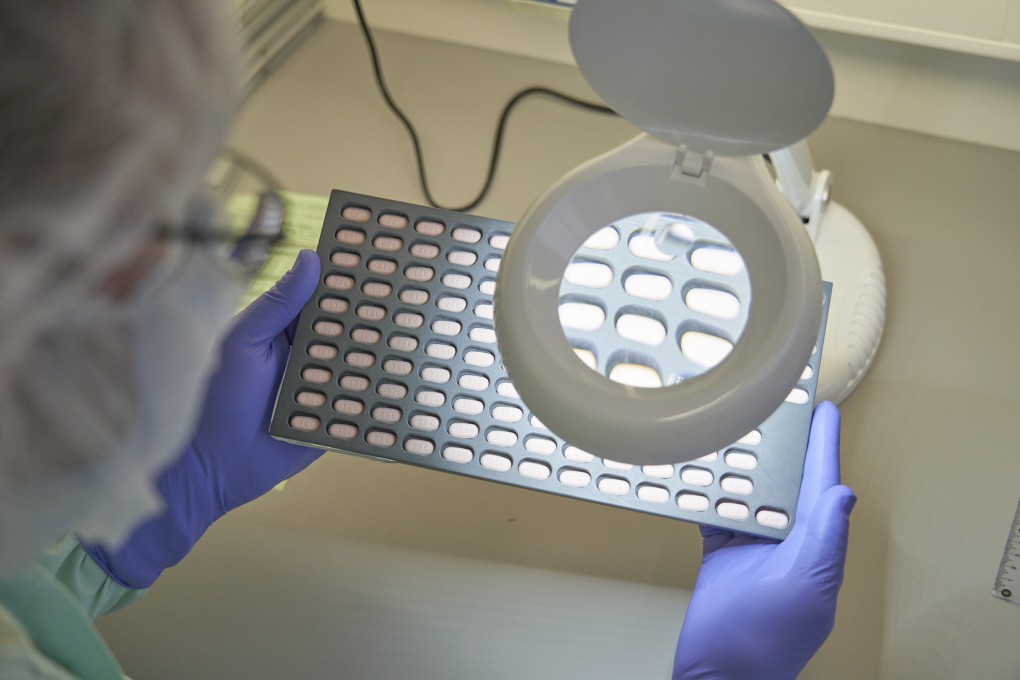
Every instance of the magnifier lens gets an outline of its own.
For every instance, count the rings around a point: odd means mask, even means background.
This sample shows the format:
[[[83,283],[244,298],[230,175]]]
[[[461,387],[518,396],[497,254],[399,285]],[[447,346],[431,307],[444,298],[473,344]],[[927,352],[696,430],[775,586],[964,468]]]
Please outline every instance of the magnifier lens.
[[[565,334],[576,355],[588,367],[617,382],[637,387],[654,388],[676,384],[701,374],[721,363],[739,340],[746,325],[751,296],[749,280],[741,256],[716,228],[691,216],[650,211],[620,220],[594,233],[575,254],[565,272],[559,293],[559,318]]]

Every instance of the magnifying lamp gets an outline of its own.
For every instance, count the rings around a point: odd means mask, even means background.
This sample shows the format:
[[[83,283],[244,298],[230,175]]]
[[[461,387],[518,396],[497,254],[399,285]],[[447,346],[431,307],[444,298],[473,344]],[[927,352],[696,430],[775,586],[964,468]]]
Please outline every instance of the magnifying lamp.
[[[762,154],[774,153],[778,175],[793,190],[818,189],[794,151],[784,151],[808,135],[827,115],[833,96],[833,74],[823,50],[805,26],[774,1],[696,2],[677,0],[585,0],[573,10],[569,29],[571,46],[581,72],[606,103],[646,133],[569,173],[535,202],[515,228],[501,265],[495,303],[495,318],[502,360],[525,404],[557,435],[588,452],[632,464],[669,464],[690,460],[733,443],[767,418],[789,396],[813,350],[822,312],[822,279],[816,252],[802,218],[779,189]],[[671,216],[652,237],[666,249],[671,225],[681,221],[712,226],[733,247],[745,267],[751,302],[745,323],[727,356],[707,371],[695,374],[658,369],[663,387],[643,387],[609,380],[610,365],[625,355],[591,353],[593,370],[581,360],[561,324],[561,283],[575,253],[601,229],[646,214]],[[683,323],[670,323],[663,341],[679,354]],[[599,302],[608,317],[618,316],[626,306]],[[615,272],[614,290],[603,293],[619,301],[621,272]],[[814,203],[804,202],[819,215],[826,196]],[[683,290],[683,281],[673,281],[673,290]],[[662,302],[682,305],[680,297]],[[689,259],[691,249],[677,253]]]

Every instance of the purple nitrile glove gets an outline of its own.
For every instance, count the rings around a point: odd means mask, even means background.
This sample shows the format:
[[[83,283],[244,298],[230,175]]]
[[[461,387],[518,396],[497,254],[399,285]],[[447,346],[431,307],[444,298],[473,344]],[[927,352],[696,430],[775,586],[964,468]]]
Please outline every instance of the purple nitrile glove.
[[[811,426],[795,526],[785,541],[779,542],[703,527],[704,547],[703,562],[680,634],[674,662],[673,680],[785,680],[795,678],[827,638],[834,625],[837,596],[843,580],[849,529],[849,516],[857,499],[849,487],[840,485],[839,454],[840,413],[834,404],[825,401],[816,408]]]
[[[292,323],[316,288],[320,268],[317,254],[307,250],[300,252],[293,268],[275,286],[240,313],[234,326],[223,342],[220,365],[210,379],[203,409],[194,437],[179,458],[159,475],[155,482],[167,505],[163,513],[140,524],[121,547],[112,550],[99,545],[83,545],[96,562],[119,584],[136,589],[149,587],[164,569],[179,563],[213,522],[233,509],[260,496],[310,465],[323,452],[275,440],[267,433],[275,397],[286,363],[293,333]]]

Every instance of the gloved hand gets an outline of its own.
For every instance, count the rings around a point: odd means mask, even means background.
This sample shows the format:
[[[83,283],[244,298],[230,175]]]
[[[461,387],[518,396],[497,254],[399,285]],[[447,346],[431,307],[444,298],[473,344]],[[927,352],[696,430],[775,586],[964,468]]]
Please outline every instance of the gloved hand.
[[[99,545],[83,545],[96,562],[117,582],[132,589],[148,588],[164,570],[180,561],[213,522],[231,510],[258,497],[311,464],[323,452],[275,440],[268,435],[268,425],[293,336],[292,323],[315,289],[320,269],[317,254],[308,250],[300,252],[294,267],[279,282],[240,313],[235,325],[223,342],[220,365],[210,379],[204,407],[195,435],[179,459],[162,472],[155,483],[166,501],[165,512],[142,523],[119,549],[111,550]]]
[[[678,641],[674,663],[673,680],[709,679],[720,680],[783,680],[796,678],[833,629],[837,595],[843,580],[849,528],[849,516],[857,498],[850,489],[839,484],[839,412],[833,403],[825,402],[816,407],[812,422],[795,524],[786,540],[778,542],[703,527],[703,562]]]

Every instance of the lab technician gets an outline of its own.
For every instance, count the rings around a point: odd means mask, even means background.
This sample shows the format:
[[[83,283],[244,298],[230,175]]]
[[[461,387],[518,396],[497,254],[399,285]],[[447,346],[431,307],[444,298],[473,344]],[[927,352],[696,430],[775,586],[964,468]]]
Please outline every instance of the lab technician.
[[[228,126],[237,73],[229,20],[216,4],[199,0],[80,0],[42,3],[0,0],[0,577],[0,678],[99,679],[124,677],[91,620],[136,601],[164,570],[180,561],[215,520],[311,465],[320,452],[276,441],[266,434],[273,398],[289,349],[289,327],[316,285],[320,267],[313,251],[302,252],[288,275],[234,319],[228,318],[244,285],[235,265],[190,226],[185,210]],[[853,493],[839,483],[837,410],[825,403],[816,410],[796,528],[782,544],[705,529],[703,566],[678,640],[675,678],[794,678],[833,627],[837,591],[841,585]]]

